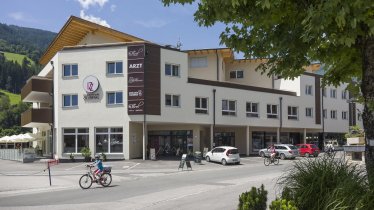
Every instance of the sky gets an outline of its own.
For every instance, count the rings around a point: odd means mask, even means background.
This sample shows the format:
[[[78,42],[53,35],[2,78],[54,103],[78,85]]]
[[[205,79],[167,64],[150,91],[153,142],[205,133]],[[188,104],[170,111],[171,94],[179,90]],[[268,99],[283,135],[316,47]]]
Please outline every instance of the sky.
[[[199,27],[195,21],[193,15],[198,5],[171,5],[165,8],[160,0],[1,0],[0,13],[0,23],[25,27],[34,28],[55,32],[59,32],[71,15],[75,16],[110,27],[116,30],[133,35],[146,40],[162,45],[176,45],[179,40],[182,44],[181,49],[185,50],[226,47],[220,44],[219,36],[225,27],[223,24],[217,24],[212,27]]]

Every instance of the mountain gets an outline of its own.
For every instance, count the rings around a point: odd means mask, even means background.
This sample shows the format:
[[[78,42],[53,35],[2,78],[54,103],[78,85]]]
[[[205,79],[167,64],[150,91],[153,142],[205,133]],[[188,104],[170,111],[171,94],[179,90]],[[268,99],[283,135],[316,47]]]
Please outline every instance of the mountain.
[[[54,38],[56,35],[56,33],[48,31],[37,29],[22,27],[13,25],[9,25],[0,23],[0,51],[15,53],[25,55],[30,58],[37,63],[39,59],[45,50]]]

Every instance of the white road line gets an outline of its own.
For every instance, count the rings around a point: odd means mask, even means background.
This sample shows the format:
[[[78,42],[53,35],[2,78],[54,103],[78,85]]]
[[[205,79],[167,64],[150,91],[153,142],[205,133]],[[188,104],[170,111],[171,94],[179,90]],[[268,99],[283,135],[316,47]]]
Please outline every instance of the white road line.
[[[81,164],[70,168],[64,169],[66,170],[70,170],[74,168],[80,167],[87,164],[88,163],[83,163],[85,164]]]
[[[129,170],[135,167],[141,163],[136,163],[136,164],[126,169]]]

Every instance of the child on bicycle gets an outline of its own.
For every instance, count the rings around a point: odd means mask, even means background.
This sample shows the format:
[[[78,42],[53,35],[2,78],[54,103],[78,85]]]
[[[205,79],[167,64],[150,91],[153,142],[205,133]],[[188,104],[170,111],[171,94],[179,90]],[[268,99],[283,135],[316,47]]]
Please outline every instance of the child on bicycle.
[[[95,159],[94,163],[90,164],[93,166],[96,166],[97,168],[94,172],[94,180],[96,183],[97,178],[96,180],[96,176],[99,177],[100,177],[100,176],[103,171],[103,166],[101,158],[100,160],[100,155],[95,155]]]

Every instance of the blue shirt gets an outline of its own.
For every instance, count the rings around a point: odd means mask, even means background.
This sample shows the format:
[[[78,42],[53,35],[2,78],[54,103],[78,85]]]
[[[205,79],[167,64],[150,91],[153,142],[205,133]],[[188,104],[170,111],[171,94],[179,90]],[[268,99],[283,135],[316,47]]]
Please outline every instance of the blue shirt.
[[[102,171],[103,171],[103,165],[101,160],[100,159],[96,159],[94,163],[97,167],[99,169]]]

